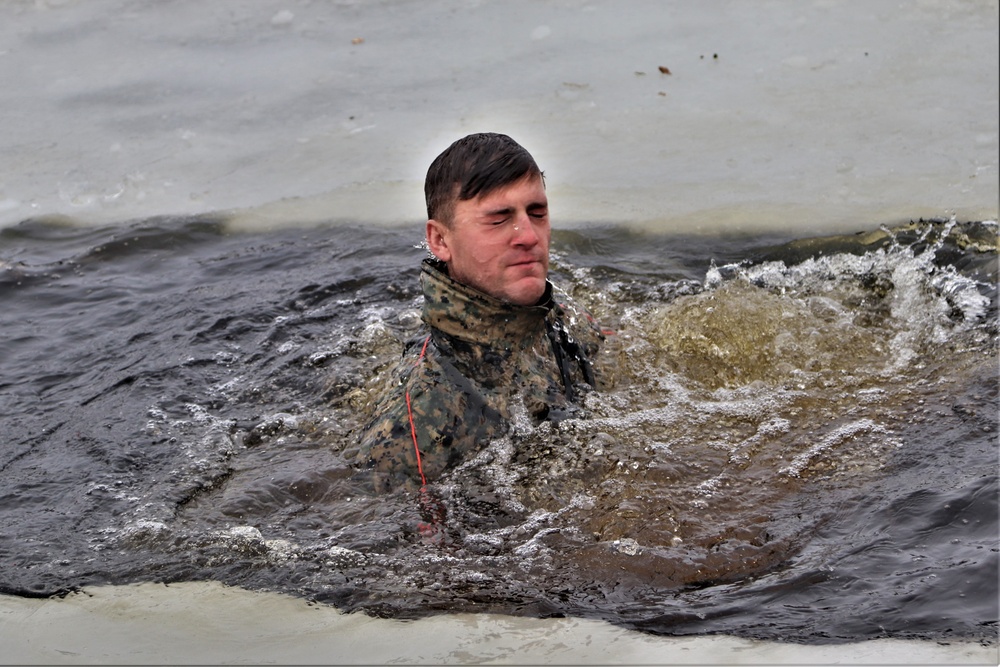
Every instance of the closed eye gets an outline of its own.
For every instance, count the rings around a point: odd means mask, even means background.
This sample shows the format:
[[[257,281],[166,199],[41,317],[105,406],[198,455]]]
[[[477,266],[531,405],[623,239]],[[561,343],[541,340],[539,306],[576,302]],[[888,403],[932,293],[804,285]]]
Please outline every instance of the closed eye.
[[[543,204],[536,204],[528,207],[527,210],[528,215],[534,218],[539,219],[545,218],[548,214],[547,206]]]

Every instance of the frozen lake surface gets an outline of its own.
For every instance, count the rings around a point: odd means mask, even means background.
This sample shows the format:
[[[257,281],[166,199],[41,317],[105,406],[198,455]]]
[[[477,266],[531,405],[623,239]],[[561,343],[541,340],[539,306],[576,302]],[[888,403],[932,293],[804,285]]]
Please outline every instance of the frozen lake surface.
[[[423,176],[430,159],[457,137],[473,131],[504,131],[529,147],[549,176],[555,219],[569,223],[616,222],[687,231],[771,226],[811,229],[900,222],[917,216],[995,219],[998,199],[998,2],[851,0],[692,3],[637,0],[338,2],[240,0],[222,3],[38,0],[5,2],[0,27],[2,162],[0,166],[0,225],[51,213],[93,222],[238,209],[276,225],[304,219],[394,223],[421,219]]]

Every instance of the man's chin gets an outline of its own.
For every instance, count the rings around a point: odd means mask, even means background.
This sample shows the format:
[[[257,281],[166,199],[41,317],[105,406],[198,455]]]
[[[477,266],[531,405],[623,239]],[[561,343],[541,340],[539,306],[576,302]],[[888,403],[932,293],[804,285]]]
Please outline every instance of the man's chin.
[[[546,282],[544,278],[536,278],[532,277],[522,279],[508,288],[505,295],[504,300],[515,305],[524,306],[530,306],[537,305],[545,293]]]

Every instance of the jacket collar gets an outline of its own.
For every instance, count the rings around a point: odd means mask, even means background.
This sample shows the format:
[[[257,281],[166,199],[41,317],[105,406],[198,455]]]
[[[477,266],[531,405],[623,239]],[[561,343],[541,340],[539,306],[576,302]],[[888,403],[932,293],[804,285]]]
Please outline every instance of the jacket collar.
[[[547,282],[546,290],[538,306],[519,306],[506,303],[450,278],[445,263],[435,259],[425,259],[422,264],[420,280],[424,296],[423,319],[426,324],[460,340],[492,346],[500,345],[509,346],[513,343],[528,343],[532,333],[543,330],[546,317],[553,307],[552,285]]]

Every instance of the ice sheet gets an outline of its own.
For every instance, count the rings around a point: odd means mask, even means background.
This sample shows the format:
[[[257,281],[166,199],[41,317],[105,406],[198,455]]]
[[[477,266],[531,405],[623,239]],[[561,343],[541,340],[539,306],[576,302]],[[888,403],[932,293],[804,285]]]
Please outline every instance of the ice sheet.
[[[556,223],[618,222],[666,229],[729,230],[761,225],[828,230],[928,216],[994,219],[998,202],[998,5],[997,0],[912,2],[843,0],[700,3],[640,0],[341,2],[239,0],[223,3],[143,3],[126,0],[21,0],[0,4],[0,155],[0,225],[58,213],[85,222],[239,209],[243,218],[268,225],[344,219],[381,223],[419,222],[424,215],[421,185],[428,162],[453,140],[473,130],[508,132],[532,151],[547,174]]]
[[[879,640],[850,644],[809,646],[720,637],[660,637],[628,631],[603,622],[574,619],[531,619],[478,614],[447,615],[408,622],[370,618],[361,614],[345,615],[329,608],[278,595],[249,592],[212,583],[154,584],[89,589],[61,600],[28,600],[0,595],[0,642],[4,647],[3,663],[14,664],[624,664],[628,665],[723,664],[997,664],[998,650],[974,643]]]

